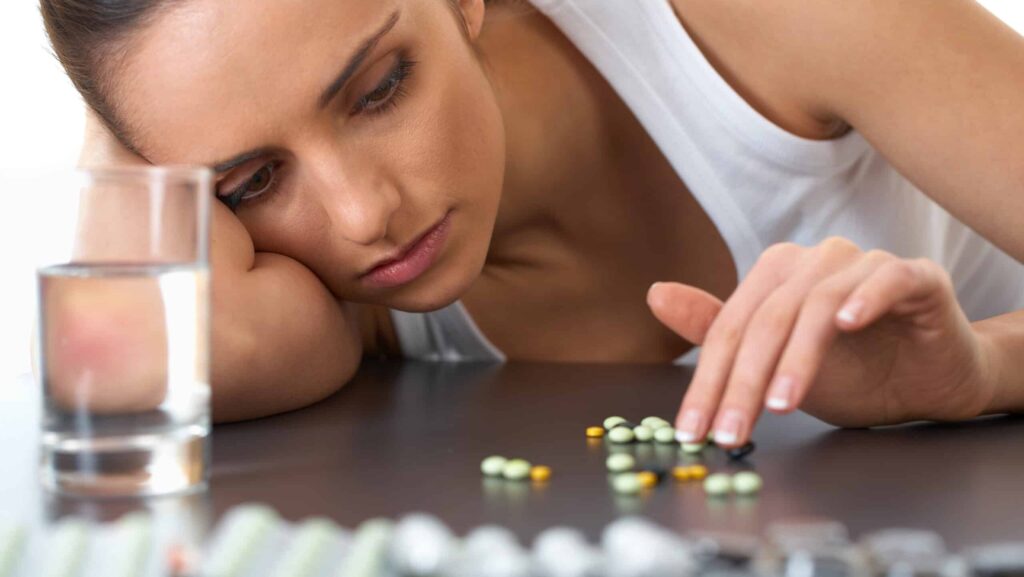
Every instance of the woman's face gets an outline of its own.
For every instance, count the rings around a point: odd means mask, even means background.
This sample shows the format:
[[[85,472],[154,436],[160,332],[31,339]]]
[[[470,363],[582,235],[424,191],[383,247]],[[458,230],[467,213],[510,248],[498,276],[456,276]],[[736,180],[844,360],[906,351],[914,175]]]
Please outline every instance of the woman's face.
[[[204,164],[218,167],[217,193],[233,208],[252,236],[257,250],[285,254],[305,264],[338,296],[348,301],[374,303],[406,310],[427,310],[448,304],[466,290],[482,269],[497,213],[505,167],[504,128],[494,92],[472,48],[483,15],[483,0],[461,0],[461,9],[470,29],[468,39],[448,0],[190,0],[163,13],[131,40],[126,60],[114,80],[114,98],[136,146],[151,162]],[[406,258],[394,266],[381,265],[404,254]]]

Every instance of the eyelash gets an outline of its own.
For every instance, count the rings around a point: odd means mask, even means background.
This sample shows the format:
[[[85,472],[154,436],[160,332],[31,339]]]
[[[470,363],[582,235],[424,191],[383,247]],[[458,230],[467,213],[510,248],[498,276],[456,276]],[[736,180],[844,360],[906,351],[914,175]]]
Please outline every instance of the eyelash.
[[[395,109],[402,98],[407,95],[405,83],[411,76],[417,62],[402,56],[396,65],[384,80],[369,93],[361,97],[349,114],[353,116],[360,114],[375,115],[383,114]],[[226,195],[218,195],[218,199],[228,206],[233,212],[241,205],[253,206],[273,195],[277,187],[278,173],[280,162],[272,161],[259,167],[250,178]],[[256,175],[266,167],[270,167],[270,181],[265,187],[263,192],[249,199],[243,198]],[[383,93],[382,97],[387,99],[382,101],[371,98],[378,93]]]

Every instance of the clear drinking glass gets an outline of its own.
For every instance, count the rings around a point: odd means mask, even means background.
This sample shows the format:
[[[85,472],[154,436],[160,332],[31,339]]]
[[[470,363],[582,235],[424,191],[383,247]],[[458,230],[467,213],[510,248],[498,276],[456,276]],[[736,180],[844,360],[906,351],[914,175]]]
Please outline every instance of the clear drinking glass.
[[[131,167],[79,171],[71,184],[55,192],[47,219],[48,243],[62,247],[61,256],[37,270],[39,303],[36,366],[43,393],[41,469],[43,485],[55,491],[96,496],[147,495],[180,492],[204,487],[207,475],[209,418],[209,221],[212,175],[208,169],[187,167]]]

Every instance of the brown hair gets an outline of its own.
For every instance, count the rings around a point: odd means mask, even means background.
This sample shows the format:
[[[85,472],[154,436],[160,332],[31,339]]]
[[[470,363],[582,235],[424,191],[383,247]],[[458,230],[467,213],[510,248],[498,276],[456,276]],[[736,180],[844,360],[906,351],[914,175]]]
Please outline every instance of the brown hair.
[[[114,81],[115,73],[124,57],[130,33],[144,26],[173,0],[40,0],[40,9],[46,30],[56,55],[73,83],[85,101],[103,120],[118,138],[127,145],[126,127],[119,121],[115,105],[108,99],[109,87]]]

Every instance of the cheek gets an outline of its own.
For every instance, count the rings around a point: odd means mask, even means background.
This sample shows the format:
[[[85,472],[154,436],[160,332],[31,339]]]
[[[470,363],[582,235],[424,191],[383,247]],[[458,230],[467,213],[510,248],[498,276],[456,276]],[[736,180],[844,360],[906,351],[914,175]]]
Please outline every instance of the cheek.
[[[479,65],[467,55],[468,61],[453,65],[429,80],[434,85],[409,116],[409,133],[404,140],[407,149],[395,156],[397,177],[403,184],[403,192],[412,195],[429,195],[436,198],[432,205],[442,201],[453,203],[495,204],[500,193],[505,167],[505,138],[501,112],[492,89]]]

